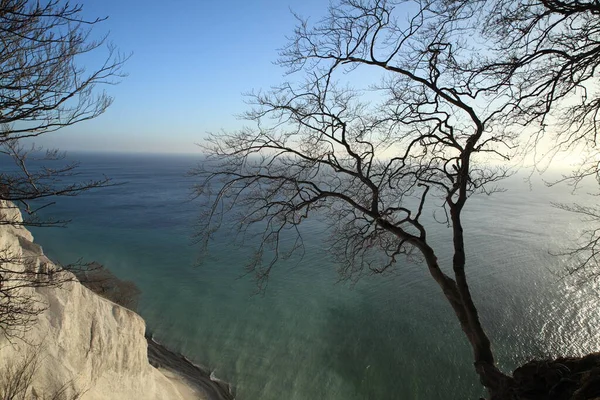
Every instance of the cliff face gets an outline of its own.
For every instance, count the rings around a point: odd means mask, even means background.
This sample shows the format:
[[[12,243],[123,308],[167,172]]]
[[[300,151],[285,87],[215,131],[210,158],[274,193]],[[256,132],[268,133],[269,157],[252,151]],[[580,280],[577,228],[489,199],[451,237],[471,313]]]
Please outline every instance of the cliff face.
[[[0,334],[0,376],[33,359],[36,366],[26,398],[43,398],[63,387],[66,394],[83,393],[81,400],[112,399],[204,399],[203,395],[176,376],[166,376],[149,364],[148,360],[144,321],[140,316],[95,294],[76,281],[64,283],[60,288],[43,287],[22,289],[46,307],[29,330],[21,334],[22,338],[9,340]],[[15,264],[11,268],[52,268],[40,247],[34,243],[31,233],[26,229],[9,225],[0,225],[0,249],[10,249],[13,255],[22,256],[31,261],[27,266]],[[5,220],[20,221],[21,217],[17,208],[1,208]]]

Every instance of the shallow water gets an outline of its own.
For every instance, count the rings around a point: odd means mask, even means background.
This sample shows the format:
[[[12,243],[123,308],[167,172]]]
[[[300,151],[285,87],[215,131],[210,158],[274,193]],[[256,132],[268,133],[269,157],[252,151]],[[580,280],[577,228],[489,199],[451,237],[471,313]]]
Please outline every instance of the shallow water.
[[[191,180],[184,173],[199,160],[185,156],[113,155],[80,155],[82,178],[103,174],[127,183],[59,201],[52,209],[53,215],[74,220],[67,229],[32,229],[37,240],[51,257],[66,263],[82,258],[104,264],[122,278],[134,280],[143,292],[139,310],[157,339],[216,371],[216,375],[235,384],[239,400],[312,399],[476,399],[482,392],[472,367],[470,350],[451,311],[438,288],[421,265],[401,263],[393,274],[363,278],[355,285],[338,282],[335,267],[323,243],[324,227],[310,220],[303,228],[308,252],[302,260],[282,261],[273,272],[265,295],[255,297],[256,284],[242,272],[249,252],[237,248],[224,233],[213,243],[208,259],[198,268],[199,249],[191,241],[198,207],[189,201]],[[483,322],[493,341],[499,363],[506,371],[535,355],[574,355],[600,350],[598,327],[598,296],[593,290],[573,290],[568,280],[559,280],[555,274],[565,261],[549,253],[565,246],[565,239],[582,230],[582,225],[571,215],[551,207],[548,201],[569,201],[567,188],[549,189],[537,184],[533,193],[516,177],[507,183],[508,192],[470,199],[465,217],[469,278]],[[430,240],[436,245],[442,266],[450,261],[448,229],[441,225],[432,225]]]

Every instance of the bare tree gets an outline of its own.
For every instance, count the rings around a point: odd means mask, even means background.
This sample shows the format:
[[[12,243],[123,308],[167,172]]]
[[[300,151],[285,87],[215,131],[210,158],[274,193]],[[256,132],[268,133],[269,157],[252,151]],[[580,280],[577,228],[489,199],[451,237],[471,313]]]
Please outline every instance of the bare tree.
[[[43,253],[41,247],[22,236],[18,236],[18,243],[8,243],[0,249],[0,335],[9,340],[22,339],[35,323],[38,315],[46,309],[47,305],[40,298],[36,290],[40,288],[58,288],[68,282],[77,281],[76,276],[84,276],[93,275],[101,266],[95,263],[85,263],[80,261],[67,265],[62,265],[51,262]],[[130,299],[130,305],[134,306],[134,294],[137,289],[134,285],[130,291],[125,291],[130,288],[126,286],[116,292],[121,293],[122,300]],[[127,297],[127,293],[131,293],[131,298]]]
[[[111,105],[112,98],[97,88],[101,85],[114,84],[122,77],[121,68],[126,58],[119,54],[105,35],[95,39],[92,28],[106,18],[88,20],[82,17],[82,6],[58,0],[37,1],[23,0],[0,0],[0,157],[5,158],[0,173],[0,225],[17,226],[44,226],[63,225],[66,221],[40,218],[35,212],[51,204],[56,196],[73,196],[87,190],[111,184],[108,179],[86,181],[76,180],[76,163],[63,164],[64,154],[56,150],[45,151],[28,143],[36,137],[99,116]],[[8,245],[0,250],[0,331],[9,336],[17,329],[25,329],[45,307],[37,301],[33,289],[42,286],[57,286],[74,277],[70,274],[62,274],[63,268],[52,266],[39,251],[30,252],[24,248],[30,245],[23,242],[18,246]],[[98,65],[85,65],[82,59],[90,53],[101,54],[106,47],[105,59]],[[13,210],[18,206],[26,215],[25,220]]]
[[[244,116],[256,126],[210,136],[206,144],[207,160],[193,172],[201,179],[196,189],[206,208],[201,221],[199,240],[208,246],[212,234],[226,221],[224,214],[232,211],[242,240],[260,237],[255,258],[247,265],[262,289],[276,260],[304,250],[299,225],[306,219],[316,216],[329,223],[334,233],[331,246],[345,276],[353,279],[365,273],[379,274],[402,266],[396,263],[402,255],[421,256],[423,264],[448,300],[473,350],[475,370],[493,398],[501,398],[511,385],[512,379],[497,368],[491,345],[482,325],[467,282],[462,212],[469,197],[476,193],[490,194],[498,190],[496,183],[508,174],[489,159],[498,161],[510,157],[516,137],[499,122],[510,105],[499,96],[495,80],[479,78],[463,66],[472,64],[473,49],[457,38],[460,33],[459,14],[434,8],[431,4],[416,2],[417,11],[411,14],[394,2],[349,0],[331,6],[327,16],[314,26],[301,18],[289,45],[281,53],[280,64],[287,68],[293,79],[267,93],[252,94],[253,109]],[[454,256],[448,266],[439,263],[434,243],[429,242],[427,232],[435,222],[431,216],[438,208],[436,220],[451,227]],[[346,83],[367,76],[381,78],[365,90],[349,88]],[[296,236],[291,247],[279,239],[290,233]]]
[[[105,180],[72,183],[73,170],[77,164],[51,165],[42,161],[59,161],[65,155],[55,150],[43,152],[34,146],[30,149],[20,143],[24,139],[30,139],[101,115],[113,101],[105,92],[96,92],[97,85],[114,84],[122,75],[120,71],[125,60],[107,40],[106,36],[94,39],[92,27],[104,19],[87,20],[82,17],[82,6],[55,0],[41,2],[24,0],[0,0],[0,39],[2,43],[0,58],[0,154],[14,160],[14,168],[6,168],[0,175],[0,199],[11,201],[23,206],[28,215],[35,215],[28,202],[38,199],[44,200],[54,196],[68,196],[109,183]],[[79,61],[88,53],[101,51],[106,46],[106,59],[99,65],[89,70]],[[29,221],[33,224],[50,224],[57,221],[41,221],[37,220]]]
[[[70,275],[59,277],[60,272],[56,271],[56,280],[53,275],[54,269],[47,268],[48,264],[40,264],[40,255],[35,252],[24,253],[14,245],[3,248],[0,255],[0,330],[3,336],[10,339],[22,336],[33,324],[38,314],[45,309],[44,305],[40,302],[33,289],[38,287],[57,286],[70,279]]]

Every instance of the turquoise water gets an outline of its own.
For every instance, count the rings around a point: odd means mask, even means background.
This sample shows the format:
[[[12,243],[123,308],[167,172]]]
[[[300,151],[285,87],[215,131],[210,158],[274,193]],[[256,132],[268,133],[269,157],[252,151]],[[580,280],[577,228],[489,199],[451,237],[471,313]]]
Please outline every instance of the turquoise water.
[[[82,178],[105,174],[125,184],[61,200],[52,210],[53,215],[74,220],[66,229],[31,229],[47,254],[65,264],[82,258],[101,262],[122,278],[134,280],[144,293],[139,310],[156,338],[192,359],[215,370],[217,376],[234,384],[240,400],[303,399],[476,399],[482,392],[474,373],[469,348],[450,309],[422,265],[401,263],[391,275],[366,277],[354,285],[338,281],[335,266],[324,244],[325,230],[318,222],[310,221],[302,228],[308,251],[303,259],[281,262],[273,272],[265,295],[257,296],[253,279],[242,274],[248,252],[235,246],[224,232],[213,244],[208,258],[198,267],[199,248],[191,243],[198,207],[189,200],[192,180],[184,175],[199,159],[185,156],[95,155],[80,155]],[[568,280],[559,280],[556,274],[567,262],[549,253],[565,246],[565,240],[583,229],[573,216],[551,207],[549,201],[571,201],[565,188],[549,189],[537,184],[533,193],[519,178],[507,182],[508,192],[470,199],[465,218],[470,283],[484,324],[493,341],[499,363],[507,371],[531,357],[547,355],[575,355],[600,350],[598,327],[598,294],[590,287],[576,291]],[[442,225],[432,224],[429,235],[443,265],[450,261],[449,231]]]

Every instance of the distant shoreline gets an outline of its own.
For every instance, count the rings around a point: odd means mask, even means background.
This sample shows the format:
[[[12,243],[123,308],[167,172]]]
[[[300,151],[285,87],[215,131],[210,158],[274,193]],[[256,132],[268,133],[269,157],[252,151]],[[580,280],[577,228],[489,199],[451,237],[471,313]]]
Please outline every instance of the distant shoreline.
[[[208,400],[234,400],[235,396],[231,386],[227,383],[214,378],[210,372],[193,363],[181,354],[173,352],[155,340],[150,336],[146,335],[148,346],[148,357],[150,364],[156,368],[169,371],[181,377],[186,383],[202,392]]]

